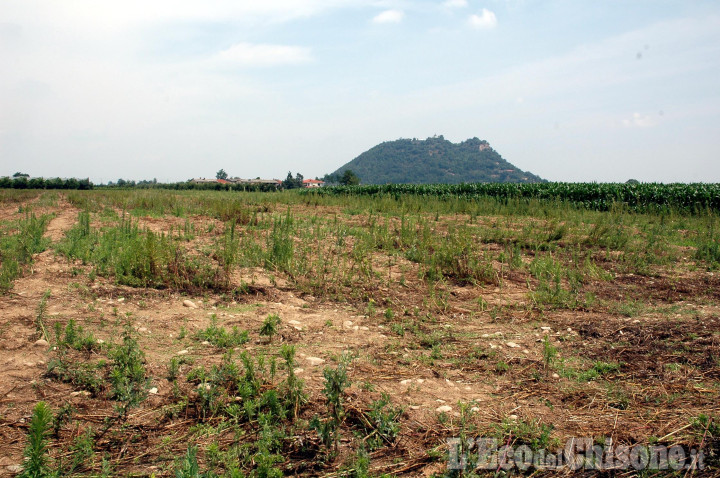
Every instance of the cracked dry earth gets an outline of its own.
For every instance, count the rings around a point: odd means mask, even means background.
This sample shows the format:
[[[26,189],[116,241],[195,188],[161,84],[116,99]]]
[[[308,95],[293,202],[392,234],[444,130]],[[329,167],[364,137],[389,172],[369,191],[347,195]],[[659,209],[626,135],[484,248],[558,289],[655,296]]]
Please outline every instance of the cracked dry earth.
[[[678,432],[697,415],[718,413],[720,326],[717,281],[700,270],[690,273],[689,283],[698,287],[651,299],[658,308],[633,318],[603,310],[536,310],[530,304],[527,278],[508,276],[499,287],[449,285],[443,310],[427,310],[427,290],[410,280],[402,308],[393,319],[362,304],[339,302],[297,291],[290,279],[273,276],[259,267],[236,270],[232,282],[253,284],[248,294],[232,301],[211,292],[192,297],[169,291],[118,286],[109,278],[88,279],[89,266],[72,263],[51,249],[41,252],[0,302],[0,474],[13,475],[22,459],[32,407],[43,399],[55,409],[68,402],[75,407],[78,423],[99,427],[112,410],[112,403],[44,376],[53,353],[50,343],[38,341],[36,318],[43,295],[49,290],[45,322],[66,324],[72,318],[105,343],[117,342],[123,321],[130,318],[146,357],[153,392],[129,420],[138,430],[134,443],[105,445],[117,470],[140,475],[167,473],[168,449],[178,456],[184,452],[188,434],[160,444],[160,435],[166,436],[189,425],[181,419],[161,426],[162,407],[169,402],[173,388],[165,377],[169,360],[183,355],[201,364],[220,363],[224,351],[191,338],[194,333],[209,326],[214,316],[220,326],[250,331],[250,341],[239,348],[255,354],[285,342],[297,346],[297,375],[304,380],[313,408],[322,409],[323,369],[347,351],[355,358],[348,369],[352,384],[347,390],[347,403],[364,409],[383,392],[404,409],[400,437],[392,452],[372,455],[375,470],[422,477],[445,472],[445,461],[430,458],[427,451],[442,446],[444,438],[455,435],[459,421],[459,402],[472,403],[475,432],[491,434],[513,422],[552,426],[552,436],[561,444],[569,436],[612,437],[617,441],[634,443],[670,434],[690,444],[697,437]],[[615,375],[583,382],[544,365],[542,344],[545,337],[559,349],[559,358],[623,363]],[[596,285],[598,291],[651,298],[675,272],[668,271],[653,280],[625,278]],[[61,200],[45,233],[55,243],[76,223],[79,210]],[[279,334],[270,345],[257,334],[265,318],[273,312],[282,318]],[[418,323],[425,333],[440,337],[440,342],[427,347],[393,325]],[[79,434],[79,425],[64,432],[68,441]],[[160,231],[164,223],[152,218],[142,219]],[[3,218],[13,217],[13,208],[5,208]],[[672,313],[658,310],[673,306]]]

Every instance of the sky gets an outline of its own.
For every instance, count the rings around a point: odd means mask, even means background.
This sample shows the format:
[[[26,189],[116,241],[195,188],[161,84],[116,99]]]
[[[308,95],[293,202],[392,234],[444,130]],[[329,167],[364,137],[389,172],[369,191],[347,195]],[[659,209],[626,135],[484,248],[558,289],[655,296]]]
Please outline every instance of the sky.
[[[220,168],[237,177],[284,178],[289,170],[312,178],[329,173],[382,141],[440,135],[456,143],[475,136],[486,141],[513,165],[552,181],[597,181],[720,182],[720,2],[648,0],[201,0],[0,0],[0,176],[22,171],[32,176],[89,178],[95,182],[150,179],[180,181],[195,177],[213,177]]]

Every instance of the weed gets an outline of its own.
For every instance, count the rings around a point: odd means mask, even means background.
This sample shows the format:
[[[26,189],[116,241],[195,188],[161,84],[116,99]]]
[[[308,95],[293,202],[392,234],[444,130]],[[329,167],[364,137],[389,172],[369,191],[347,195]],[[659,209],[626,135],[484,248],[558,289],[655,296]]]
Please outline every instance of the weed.
[[[127,416],[129,409],[138,405],[147,397],[148,381],[144,363],[145,359],[144,354],[137,341],[132,335],[129,325],[124,331],[121,344],[112,348],[109,356],[112,360],[111,369],[109,375],[112,390],[111,396],[122,404],[117,408],[121,419]]]
[[[44,478],[52,475],[47,454],[48,448],[48,435],[52,419],[52,413],[50,408],[45,402],[41,401],[36,404],[33,411],[28,432],[28,444],[25,449],[24,454],[26,461],[23,465],[23,470],[20,475],[21,478]]]
[[[38,306],[38,309],[36,317],[36,331],[37,335],[43,338],[47,341],[49,341],[49,337],[44,323],[44,319],[47,308],[47,299],[51,296],[51,292],[48,288],[45,292]]]
[[[287,371],[287,377],[285,384],[284,394],[286,398],[287,408],[293,411],[293,416],[297,417],[299,407],[306,402],[307,398],[303,391],[303,381],[297,378],[295,374],[295,346],[283,344],[281,348],[280,353],[285,362],[285,367]]]
[[[211,325],[205,329],[198,331],[195,335],[196,340],[206,341],[219,348],[232,348],[243,344],[249,341],[249,335],[247,331],[240,331],[235,325],[230,331],[217,325],[217,318],[214,313],[211,317]]]
[[[495,367],[496,372],[499,374],[503,374],[507,372],[510,368],[508,364],[504,361],[498,361]]]
[[[31,263],[33,255],[43,251],[51,241],[43,235],[52,216],[44,215],[38,218],[32,213],[26,213],[25,218],[17,223],[14,233],[9,235],[0,237],[0,293],[4,293],[11,289],[14,281],[22,272],[24,266]]]
[[[367,414],[365,426],[366,426],[366,432],[370,433],[365,440],[370,450],[374,450],[382,447],[386,442],[389,446],[393,444],[400,431],[400,426],[397,420],[403,412],[402,408],[392,406],[389,395],[383,393],[380,399],[373,402],[370,406],[370,410]]]
[[[279,315],[275,314],[269,314],[264,321],[260,330],[259,334],[262,336],[268,337],[270,342],[272,343],[272,337],[278,333],[278,326],[281,321]]]
[[[58,438],[60,434],[60,431],[64,424],[72,419],[72,416],[76,409],[70,404],[66,402],[57,412],[54,416],[52,422],[52,435],[54,438]]]
[[[310,423],[311,428],[315,429],[329,453],[331,445],[337,453],[339,441],[339,428],[345,416],[342,400],[344,389],[350,384],[347,375],[347,357],[343,356],[335,369],[326,367],[323,372],[325,385],[323,392],[326,398],[326,403],[328,407],[329,417],[321,421],[316,415]]]
[[[71,447],[71,461],[69,467],[63,470],[63,474],[72,475],[78,469],[84,467],[89,460],[91,460],[94,454],[94,450],[95,442],[94,443],[95,434],[91,427],[88,427],[83,434],[76,437]]]
[[[558,352],[557,348],[550,343],[549,335],[545,335],[543,342],[543,359],[546,375],[554,363],[557,356]]]
[[[54,378],[63,382],[72,384],[81,389],[89,391],[94,396],[98,396],[103,389],[103,379],[97,372],[105,366],[101,363],[96,364],[73,361],[68,358],[65,352],[60,349],[57,358],[51,359],[48,363],[48,370],[46,374],[49,377]]]
[[[549,449],[553,444],[551,440],[551,434],[554,428],[552,425],[545,424],[541,424],[539,420],[506,419],[500,424],[495,426],[500,440],[504,440],[508,436],[514,437],[516,445],[523,444],[528,445],[532,450]]]
[[[197,460],[197,446],[193,445],[189,445],[186,454],[176,463],[175,474],[176,478],[210,478],[212,475],[201,473],[200,472]]]
[[[55,336],[57,345],[59,349],[65,349],[69,348],[79,351],[91,352],[100,350],[100,345],[95,337],[90,332],[86,332],[82,326],[78,325],[72,318],[66,325],[63,330],[59,322],[55,322]]]

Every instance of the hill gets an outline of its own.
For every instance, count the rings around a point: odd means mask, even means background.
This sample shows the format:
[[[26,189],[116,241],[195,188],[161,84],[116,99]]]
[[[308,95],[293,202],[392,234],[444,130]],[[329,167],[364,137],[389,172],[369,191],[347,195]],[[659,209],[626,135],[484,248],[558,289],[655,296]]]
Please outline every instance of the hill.
[[[510,182],[523,183],[544,182],[541,178],[529,172],[524,172],[507,161],[489,145],[487,141],[474,138],[456,144],[444,139],[442,135],[428,138],[424,140],[412,139],[401,139],[382,143],[363,153],[334,172],[327,179],[339,178],[347,169],[352,170],[360,179],[363,184],[412,183],[422,184],[445,183],[453,184],[475,182]]]

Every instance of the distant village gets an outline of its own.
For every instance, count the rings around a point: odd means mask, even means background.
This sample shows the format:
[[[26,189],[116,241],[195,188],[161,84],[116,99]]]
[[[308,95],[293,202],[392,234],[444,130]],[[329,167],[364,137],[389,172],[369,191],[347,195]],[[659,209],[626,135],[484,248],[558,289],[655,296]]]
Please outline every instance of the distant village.
[[[235,177],[230,177],[226,178],[195,178],[189,181],[194,184],[228,184],[251,185],[266,185],[278,187],[282,187],[284,181],[277,179],[262,179],[258,178],[254,179],[246,179]],[[324,186],[326,182],[316,179],[302,179],[302,188],[316,188]]]

